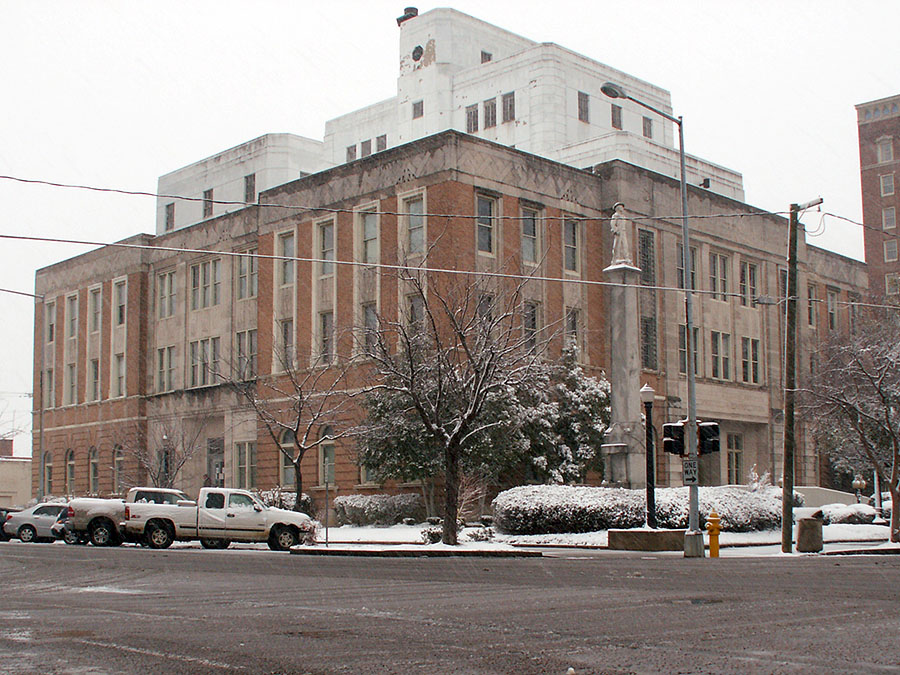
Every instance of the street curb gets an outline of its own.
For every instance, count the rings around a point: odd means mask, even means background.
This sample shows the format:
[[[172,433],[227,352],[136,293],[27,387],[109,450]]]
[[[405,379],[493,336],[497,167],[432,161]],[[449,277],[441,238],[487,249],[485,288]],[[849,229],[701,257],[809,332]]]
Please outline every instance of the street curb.
[[[850,549],[835,551],[823,552],[822,555],[835,556],[869,555],[900,555],[900,549]]]
[[[357,550],[343,548],[309,547],[299,547],[290,549],[290,554],[295,555],[325,556],[364,557],[379,557],[388,558],[409,557],[413,558],[430,557],[466,557],[489,558],[508,558],[543,557],[542,553],[538,551],[508,550],[491,551],[487,550],[474,550],[470,551],[462,550],[432,549],[423,546],[421,549],[409,549]]]

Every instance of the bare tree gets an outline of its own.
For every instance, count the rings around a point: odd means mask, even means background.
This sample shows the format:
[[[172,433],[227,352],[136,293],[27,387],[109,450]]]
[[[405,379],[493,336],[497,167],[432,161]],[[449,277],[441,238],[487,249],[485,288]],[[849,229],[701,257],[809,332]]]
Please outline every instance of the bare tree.
[[[491,284],[475,275],[428,275],[412,270],[401,272],[399,281],[407,300],[396,321],[380,317],[379,328],[366,334],[366,350],[377,372],[378,382],[365,390],[370,397],[385,397],[396,412],[399,428],[403,417],[417,418],[425,432],[424,445],[438,452],[440,472],[444,483],[444,513],[442,539],[445,544],[456,544],[461,472],[503,465],[527,451],[527,441],[515,433],[488,441],[490,436],[521,428],[526,420],[510,418],[520,409],[503,404],[508,398],[547,382],[548,372],[541,355],[549,336],[540,332],[535,305],[524,298],[525,283],[503,292],[499,284]],[[507,458],[485,457],[484,453],[507,452]]]
[[[209,420],[209,415],[186,417],[174,417],[154,420],[149,431],[145,431],[143,426],[135,424],[120,437],[116,445],[121,448],[125,457],[133,461],[125,463],[137,469],[134,473],[125,477],[123,482],[132,484],[147,483],[155,487],[172,488],[185,465],[189,463],[194,457],[206,450],[206,433]]]
[[[862,465],[871,467],[891,494],[891,542],[900,541],[900,432],[900,345],[897,338],[900,321],[895,310],[868,317],[851,335],[836,334],[816,351],[815,370],[804,393],[803,403],[820,444],[830,450],[833,460],[838,467],[858,471]]]

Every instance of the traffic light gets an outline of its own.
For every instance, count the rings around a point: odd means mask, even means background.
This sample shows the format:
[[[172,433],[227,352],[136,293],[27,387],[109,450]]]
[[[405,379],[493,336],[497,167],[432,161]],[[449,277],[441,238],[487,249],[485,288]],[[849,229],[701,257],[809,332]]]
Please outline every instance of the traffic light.
[[[685,456],[684,429],[684,421],[663,424],[663,449],[665,452],[681,456]]]
[[[698,452],[702,455],[718,452],[720,451],[719,436],[719,424],[715,422],[703,422],[698,424],[698,435],[699,439]]]

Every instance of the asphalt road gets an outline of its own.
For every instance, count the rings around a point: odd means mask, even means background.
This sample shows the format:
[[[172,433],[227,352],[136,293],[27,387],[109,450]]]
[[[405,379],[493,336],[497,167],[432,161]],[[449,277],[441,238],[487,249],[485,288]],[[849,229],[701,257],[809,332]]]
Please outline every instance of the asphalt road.
[[[196,549],[154,551],[131,547],[104,549],[0,542],[0,673],[107,673],[565,673],[570,666],[578,673],[868,673],[900,672],[900,556],[734,558],[690,560],[677,555],[598,552],[569,555],[563,550],[541,559],[387,559],[308,557],[258,550],[209,551]]]

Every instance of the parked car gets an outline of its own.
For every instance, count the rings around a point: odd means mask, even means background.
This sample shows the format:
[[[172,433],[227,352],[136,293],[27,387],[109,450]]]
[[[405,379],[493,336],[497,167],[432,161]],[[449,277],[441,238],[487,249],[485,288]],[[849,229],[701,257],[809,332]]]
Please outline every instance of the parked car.
[[[31,543],[36,541],[56,539],[51,529],[56,522],[60,512],[67,509],[67,505],[58,503],[42,503],[21,511],[8,514],[3,526],[5,532],[8,536],[18,538],[23,542]]]
[[[82,545],[87,544],[89,540],[89,536],[84,533],[79,533],[66,526],[69,519],[69,510],[67,508],[61,511],[55,523],[51,528],[52,534],[58,539],[63,540],[66,544],[73,545]]]
[[[6,534],[5,530],[3,529],[3,525],[5,522],[8,514],[17,512],[19,510],[17,509],[0,508],[0,541],[8,541],[10,538],[10,536]]]

